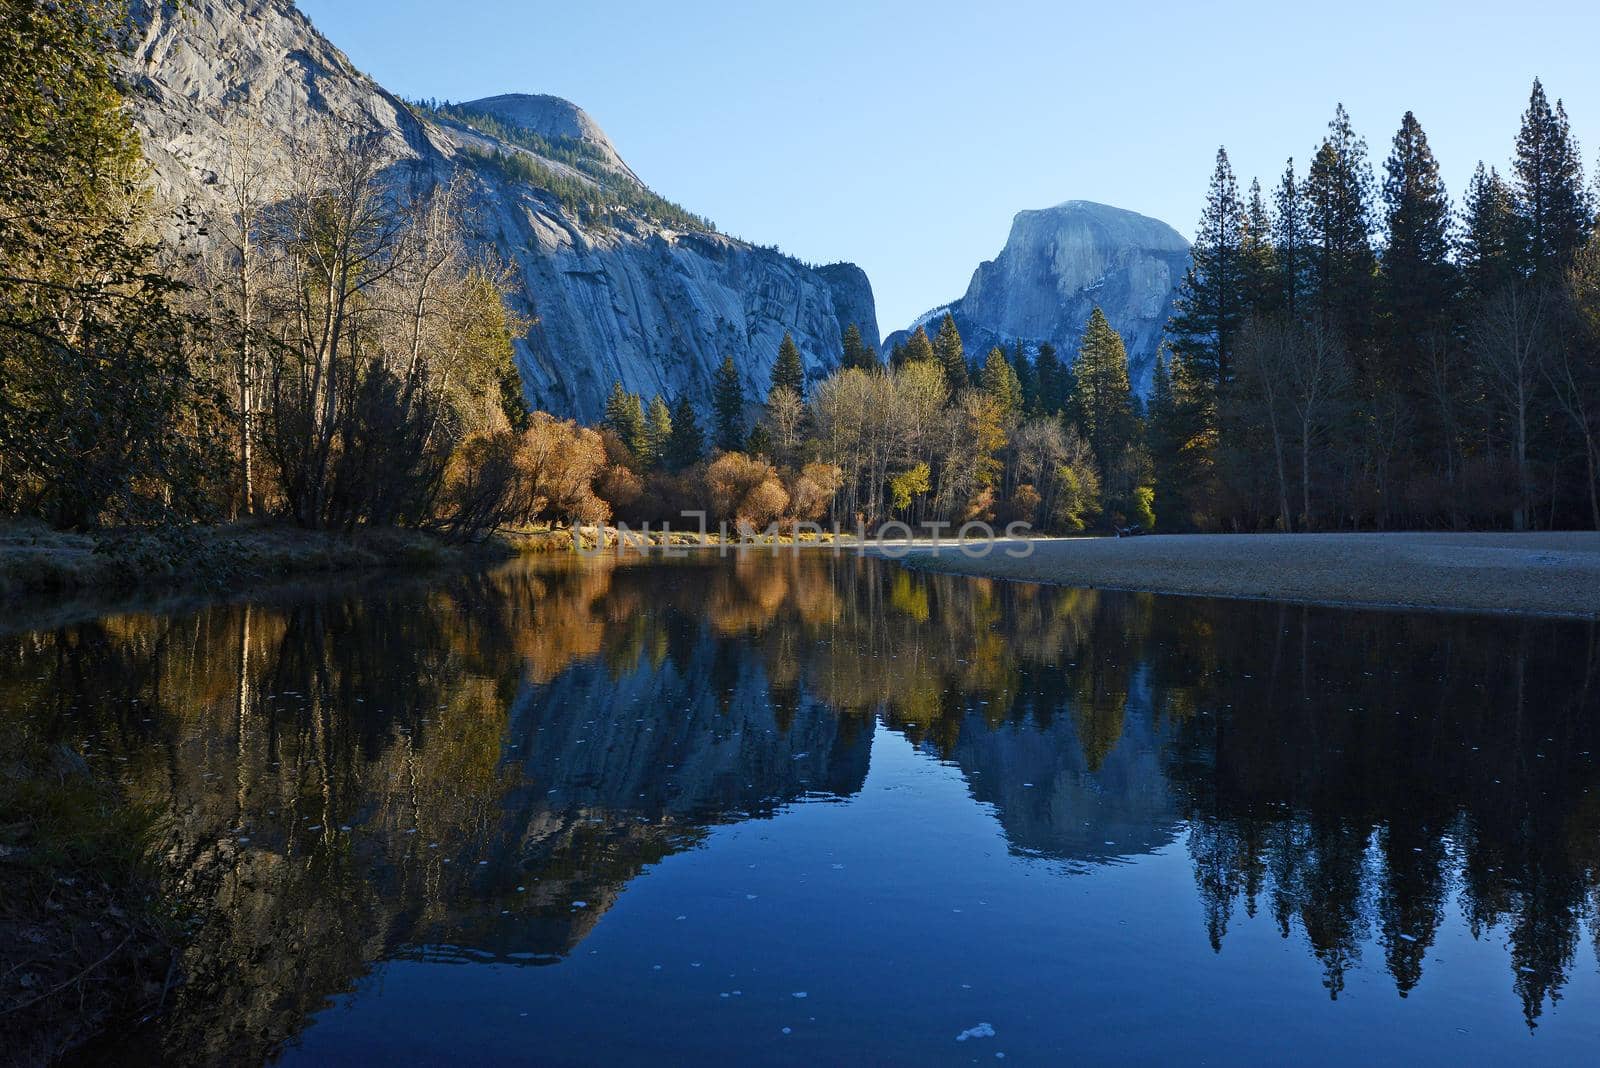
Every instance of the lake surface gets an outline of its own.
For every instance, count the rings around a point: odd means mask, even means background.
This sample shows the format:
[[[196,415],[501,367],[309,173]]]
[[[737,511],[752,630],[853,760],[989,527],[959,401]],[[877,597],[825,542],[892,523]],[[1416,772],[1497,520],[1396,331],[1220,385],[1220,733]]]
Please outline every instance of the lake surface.
[[[673,1063],[1278,1062],[1595,1063],[1600,1051],[1600,631],[1584,623],[1337,610],[1039,587],[913,573],[883,561],[820,552],[524,562],[421,584],[374,578],[351,588],[169,615],[128,615],[0,639],[0,729],[37,731],[70,744],[163,818],[155,851],[168,895],[191,916],[183,984],[166,1016],[114,1051],[118,1063],[448,1063],[462,1059],[561,1064]]]

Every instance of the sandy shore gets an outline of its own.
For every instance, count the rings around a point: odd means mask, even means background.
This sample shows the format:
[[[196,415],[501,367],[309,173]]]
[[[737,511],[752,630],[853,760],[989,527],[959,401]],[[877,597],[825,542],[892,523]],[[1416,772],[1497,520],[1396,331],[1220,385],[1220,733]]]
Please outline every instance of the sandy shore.
[[[1000,542],[989,555],[973,559],[953,549],[912,549],[903,562],[922,569],[1085,587],[1361,606],[1380,606],[1600,618],[1600,533],[1444,533],[1154,536],[1126,539],[1035,539],[1031,556],[1008,556],[1026,543]]]

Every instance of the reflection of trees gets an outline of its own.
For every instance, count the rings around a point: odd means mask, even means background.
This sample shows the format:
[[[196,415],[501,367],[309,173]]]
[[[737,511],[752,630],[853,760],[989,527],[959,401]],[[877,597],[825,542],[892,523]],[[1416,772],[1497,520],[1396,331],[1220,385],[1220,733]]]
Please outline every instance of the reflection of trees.
[[[1187,718],[1170,752],[1168,768],[1187,799],[1196,876],[1217,947],[1237,904],[1252,912],[1263,896],[1285,935],[1298,924],[1323,963],[1330,992],[1337,995],[1363,941],[1374,936],[1402,996],[1420,981],[1424,958],[1454,901],[1477,936],[1502,926],[1509,942],[1516,989],[1531,1026],[1567,979],[1586,913],[1593,914],[1600,870],[1593,861],[1600,828],[1590,791],[1597,782],[1591,751],[1596,741],[1595,631],[1571,624],[1367,614],[1195,603],[1194,614],[1232,615],[1231,626],[1215,628],[1213,669],[1168,664],[1159,646],[1151,662],[1169,697],[1205,713]],[[1274,634],[1270,655],[1250,643]]]
[[[1301,931],[1336,997],[1366,944],[1375,942],[1402,996],[1415,987],[1447,910],[1458,906],[1476,934],[1502,929],[1510,945],[1515,987],[1531,1025],[1565,982],[1587,917],[1600,916],[1600,802],[1594,799],[1600,641],[1594,629],[1571,624],[1345,612],[1002,584],[920,574],[821,553],[785,561],[786,602],[762,600],[766,664],[847,715],[876,715],[969,770],[978,796],[995,802],[1008,833],[1025,851],[1096,851],[1078,827],[1089,804],[1132,845],[1163,840],[1155,827],[1141,836],[1126,829],[1131,813],[1159,820],[1169,792],[1134,780],[1158,776],[1178,798],[1213,944],[1220,949],[1236,908],[1252,916],[1262,904],[1284,935]],[[1082,762],[1005,734],[1016,723],[1048,735],[1063,714]],[[836,590],[826,622],[801,623],[792,607],[818,585]],[[1160,772],[1119,751],[1133,721],[1163,756]]]
[[[960,766],[1020,852],[1085,863],[1161,847],[1184,832],[1212,944],[1220,950],[1239,911],[1305,937],[1336,997],[1365,946],[1378,947],[1401,995],[1421,982],[1424,959],[1453,907],[1476,935],[1508,940],[1514,988],[1532,1024],[1574,967],[1585,923],[1600,938],[1600,808],[1594,762],[1600,641],[1578,625],[1352,613],[1039,587],[919,574],[847,554],[530,561],[430,588],[388,584],[377,593],[209,609],[183,618],[127,616],[4,640],[0,710],[77,747],[166,817],[159,856],[173,895],[195,918],[184,984],[161,1039],[175,1058],[260,1059],[382,956],[547,961],[571,950],[643,867],[697,841],[717,823],[766,815],[805,792],[852,793],[864,779],[871,726],[880,721]]]

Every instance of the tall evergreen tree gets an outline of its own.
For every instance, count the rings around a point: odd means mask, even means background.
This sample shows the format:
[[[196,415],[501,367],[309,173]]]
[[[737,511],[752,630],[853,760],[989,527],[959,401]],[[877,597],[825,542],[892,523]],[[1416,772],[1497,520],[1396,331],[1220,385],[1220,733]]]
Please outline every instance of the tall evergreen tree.
[[[1034,364],[1029,358],[1022,343],[1019,339],[1009,354],[1010,362],[1019,382],[1023,410],[1030,415],[1036,413],[1038,406],[1038,382]]]
[[[1346,110],[1340,103],[1325,138],[1312,159],[1303,191],[1311,256],[1308,262],[1312,294],[1318,315],[1349,335],[1358,347],[1370,331],[1376,260],[1372,245],[1372,201],[1374,181],[1365,141],[1355,133]]]
[[[841,362],[841,369],[857,369],[865,371],[874,371],[882,369],[877,355],[866,345],[856,324],[852,323],[845,328],[842,336],[843,356]]]
[[[1556,281],[1589,236],[1592,221],[1577,142],[1571,134],[1563,104],[1559,99],[1552,110],[1539,80],[1535,79],[1517,139],[1514,166],[1516,203],[1525,242],[1523,273]]]
[[[1266,313],[1274,304],[1276,295],[1276,273],[1273,250],[1273,220],[1259,181],[1252,179],[1244,211],[1240,245],[1242,304],[1245,315]]]
[[[943,370],[952,393],[970,384],[970,373],[967,365],[961,336],[952,315],[947,312],[942,319],[937,333],[932,343],[935,358]]]
[[[715,439],[716,446],[725,451],[738,451],[743,447],[745,438],[745,423],[743,386],[737,369],[731,356],[727,356],[716,373],[713,384],[713,404]]]
[[[1292,157],[1287,163],[1274,197],[1274,211],[1272,242],[1276,284],[1273,299],[1264,310],[1282,312],[1293,318],[1302,313],[1308,263],[1307,248],[1308,240],[1304,204]]]
[[[216,476],[210,418],[218,396],[208,342],[194,346],[197,321],[180,311],[182,284],[164,273],[143,190],[148,172],[126,102],[119,91],[118,53],[126,47],[126,5],[82,0],[67,3],[9,0],[0,6],[0,244],[0,514],[23,512],[62,526],[90,526],[107,519],[132,523],[203,512],[198,488]]]
[[[793,429],[802,439],[810,433],[810,410],[804,406],[805,394],[805,373],[798,348],[794,344],[790,335],[786,333],[773,372],[766,403],[767,417],[751,429],[748,451],[776,455],[770,429],[764,422],[773,418],[776,409],[780,407],[792,413],[798,402],[799,424]],[[787,402],[778,402],[781,393],[788,396]]]
[[[644,414],[641,397],[625,390],[620,381],[615,381],[606,403],[602,425],[616,434],[634,456],[642,462],[647,461],[648,449],[646,438]]]
[[[671,412],[663,396],[656,394],[644,414],[644,431],[643,438],[645,454],[641,459],[647,467],[652,468],[663,464],[673,428]]]
[[[1383,370],[1388,387],[1404,392],[1420,390],[1424,382],[1423,363],[1430,336],[1443,329],[1450,316],[1456,273],[1451,261],[1450,204],[1436,162],[1420,124],[1409,110],[1404,116],[1385,165],[1383,200],[1387,238],[1382,252],[1379,309],[1384,345]]]
[[[1074,391],[1068,409],[1070,420],[1077,423],[1095,455],[1096,461],[1109,486],[1109,472],[1124,461],[1124,454],[1136,441],[1137,425],[1124,342],[1119,334],[1111,327],[1102,310],[1096,305],[1083,332],[1079,355],[1074,368]]]
[[[676,472],[694,465],[701,459],[704,452],[704,435],[699,423],[697,413],[687,396],[679,396],[672,413],[671,429],[663,457],[666,467]]]
[[[1154,508],[1160,528],[1170,530],[1183,528],[1177,521],[1180,510],[1178,503],[1181,486],[1181,458],[1183,442],[1178,431],[1176,409],[1168,357],[1164,348],[1157,353],[1148,408],[1146,438],[1151,457],[1156,494]]]
[[[1193,530],[1205,523],[1213,503],[1213,475],[1217,417],[1215,410],[1216,392],[1169,352],[1159,352],[1146,423],[1146,437],[1155,485],[1154,511],[1159,529],[1173,531]]]
[[[1469,184],[1465,200],[1464,221],[1459,259],[1468,284],[1480,298],[1498,293],[1516,279],[1523,258],[1520,228],[1513,192],[1493,167],[1488,168],[1480,161]]]
[[[1039,348],[1035,363],[1035,374],[1038,392],[1037,409],[1041,415],[1054,416],[1061,412],[1065,404],[1068,392],[1069,376],[1067,369],[1062,365],[1055,346],[1048,342],[1042,342]]]
[[[1216,386],[1224,385],[1231,377],[1232,347],[1245,315],[1242,252],[1245,217],[1236,182],[1225,148],[1219,148],[1204,210],[1192,250],[1192,264],[1182,281],[1176,301],[1177,312],[1169,326],[1174,348],[1196,366],[1205,369]]]
[[[801,355],[790,333],[786,331],[780,344],[778,355],[772,372],[771,389],[788,388],[803,399],[806,391],[806,375]]]
[[[896,347],[891,359],[892,366],[896,368],[908,363],[923,361],[935,361],[936,357],[933,345],[927,334],[925,327],[919,325],[904,342]]]
[[[979,377],[980,388],[995,401],[1003,420],[1020,415],[1023,407],[1023,397],[1020,379],[1003,349],[996,345],[989,353]]]

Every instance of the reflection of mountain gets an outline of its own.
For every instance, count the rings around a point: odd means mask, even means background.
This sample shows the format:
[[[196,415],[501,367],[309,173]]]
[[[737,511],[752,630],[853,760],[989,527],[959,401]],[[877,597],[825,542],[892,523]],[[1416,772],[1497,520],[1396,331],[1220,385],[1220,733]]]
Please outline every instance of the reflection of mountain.
[[[571,951],[641,867],[701,839],[706,826],[771,815],[781,806],[808,795],[848,796],[859,789],[866,776],[870,734],[847,730],[822,706],[806,701],[786,731],[778,727],[758,662],[740,665],[740,682],[725,704],[710,684],[720,656],[747,656],[715,638],[703,637],[688,643],[686,661],[641,666],[617,675],[598,661],[578,662],[547,685],[530,687],[514,703],[507,735],[507,762],[518,770],[518,787],[504,795],[506,855],[491,862],[519,879],[538,878],[528,900],[546,910],[546,922],[535,930],[522,921],[489,937],[494,944],[522,944],[502,956],[532,953],[544,959]]]
[[[310,600],[213,608],[188,617],[123,617],[0,640],[0,727],[67,742],[165,817],[156,855],[173,899],[195,917],[182,986],[153,1040],[170,1060],[259,1061],[383,958],[550,963],[573,951],[642,870],[731,822],[768,816],[801,798],[850,798],[864,783],[873,726],[882,723],[962,770],[975,800],[990,804],[1013,851],[1081,868],[1183,844],[1214,948],[1227,952],[1229,928],[1254,915],[1310,947],[1334,996],[1363,955],[1386,966],[1401,995],[1415,988],[1440,930],[1458,907],[1473,935],[1509,944],[1515,993],[1531,1026],[1566,984],[1600,907],[1600,634],[1575,624],[1388,615],[1053,589],[910,573],[881,562],[821,552],[720,558],[522,561],[492,575]]]
[[[1179,811],[1162,766],[1157,725],[1146,701],[1138,705],[1131,701],[1118,738],[1097,769],[1091,771],[1072,716],[1059,714],[1044,720],[986,729],[982,721],[965,723],[951,757],[963,772],[976,799],[993,805],[1010,845],[1020,852],[1058,860],[1098,863],[1151,851],[1170,844],[1179,835]]]

